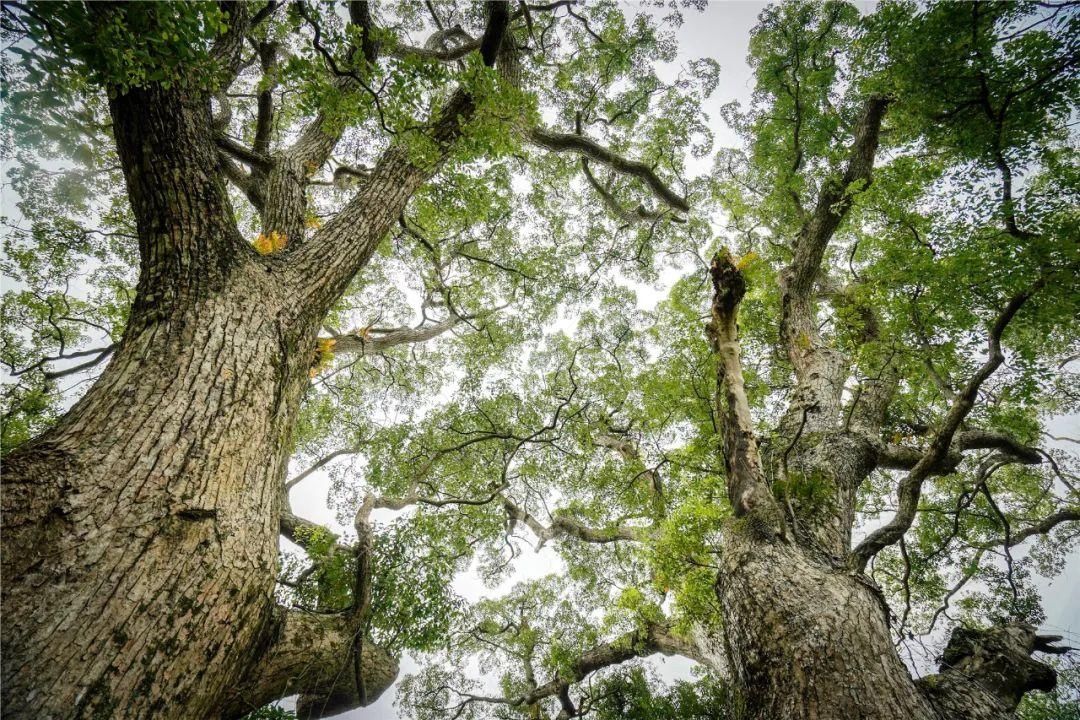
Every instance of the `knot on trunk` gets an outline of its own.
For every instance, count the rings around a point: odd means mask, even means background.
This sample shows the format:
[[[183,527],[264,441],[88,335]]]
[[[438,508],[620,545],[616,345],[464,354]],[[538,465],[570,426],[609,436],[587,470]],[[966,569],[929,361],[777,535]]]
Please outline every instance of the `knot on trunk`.
[[[958,628],[954,630],[941,658],[940,674],[928,677],[920,682],[927,695],[938,708],[950,711],[949,717],[964,718],[983,718],[1010,717],[1024,694],[1032,690],[1050,691],[1056,686],[1057,676],[1053,668],[1031,658],[1033,652],[1061,653],[1070,649],[1051,645],[1061,637],[1038,635],[1034,627],[1020,622],[988,629]]]

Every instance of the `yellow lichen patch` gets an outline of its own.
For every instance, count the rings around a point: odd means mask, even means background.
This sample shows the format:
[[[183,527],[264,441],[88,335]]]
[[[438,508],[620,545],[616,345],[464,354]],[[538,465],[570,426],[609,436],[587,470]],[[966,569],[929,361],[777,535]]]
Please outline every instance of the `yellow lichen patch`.
[[[264,255],[271,254],[280,250],[286,246],[288,238],[285,234],[275,230],[270,232],[269,235],[262,233],[259,234],[254,243],[254,247],[259,254]]]
[[[309,229],[315,230],[319,229],[322,225],[322,220],[317,216],[313,214],[308,214],[305,219],[305,226]]]
[[[313,378],[329,366],[332,362],[334,355],[334,348],[337,342],[335,338],[318,338],[313,364],[309,371],[309,375]]]

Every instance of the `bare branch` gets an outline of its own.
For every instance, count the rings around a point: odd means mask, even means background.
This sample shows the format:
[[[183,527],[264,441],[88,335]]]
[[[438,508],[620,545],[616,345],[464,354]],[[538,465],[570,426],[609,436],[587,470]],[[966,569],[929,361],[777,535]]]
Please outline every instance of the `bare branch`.
[[[726,248],[715,254],[710,269],[714,291],[710,321],[707,327],[707,332],[717,364],[717,415],[720,419],[728,495],[737,517],[753,514],[760,522],[754,525],[772,534],[783,534],[781,514],[765,481],[743,380],[737,324],[737,311],[746,289],[745,280]]]
[[[652,168],[640,161],[627,159],[590,139],[578,134],[556,133],[538,127],[527,130],[527,138],[534,144],[555,152],[572,152],[605,165],[618,172],[636,177],[644,182],[657,197],[671,207],[681,212],[689,212],[690,207],[686,199],[679,195],[661,180]]]
[[[975,449],[996,449],[1009,456],[1012,461],[1027,464],[1041,464],[1044,457],[1038,448],[1027,446],[1006,434],[992,431],[980,430],[967,430],[957,432],[949,449],[929,471],[931,475],[941,475],[953,472],[963,459],[962,452]],[[889,443],[881,446],[878,451],[877,467],[890,469],[913,469],[926,453],[926,449]]]
[[[674,634],[668,626],[650,622],[643,628],[623,635],[609,642],[597,645],[567,663],[566,671],[527,693],[514,697],[485,696],[462,693],[457,694],[473,701],[517,707],[529,707],[546,698],[564,696],[570,684],[580,681],[592,673],[607,667],[621,664],[640,657],[646,657],[658,653],[666,655],[682,655],[699,662],[703,662],[693,643]]]

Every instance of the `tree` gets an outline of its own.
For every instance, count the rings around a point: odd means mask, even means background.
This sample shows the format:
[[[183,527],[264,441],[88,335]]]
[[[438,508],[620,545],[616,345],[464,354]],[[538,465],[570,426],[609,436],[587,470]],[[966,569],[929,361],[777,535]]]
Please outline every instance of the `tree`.
[[[558,229],[550,242],[517,243],[511,218],[512,164],[529,165],[525,142],[557,155],[589,158],[611,204],[639,195],[656,235],[662,236],[687,203],[659,177],[678,173],[682,160],[668,152],[685,144],[710,68],[675,85],[662,85],[643,58],[672,53],[670,44],[645,17],[631,24],[610,4],[578,13],[570,3],[517,7],[504,3],[440,9],[414,2],[380,13],[361,1],[340,8],[274,2],[176,5],[67,3],[5,6],[13,129],[31,149],[20,189],[33,229],[9,245],[10,268],[26,289],[11,298],[7,358],[20,382],[9,393],[4,438],[15,444],[41,428],[58,407],[49,390],[65,373],[47,362],[74,357],[110,362],[87,394],[42,433],[4,458],[4,711],[12,716],[234,716],[288,693],[324,713],[376,698],[397,673],[394,658],[365,638],[373,598],[386,589],[371,586],[368,537],[349,552],[356,582],[345,610],[328,594],[320,613],[292,612],[274,603],[279,531],[312,547],[326,536],[292,519],[283,501],[287,460],[309,424],[297,431],[303,394],[334,357],[375,355],[465,326],[477,332],[458,359],[477,368],[522,340],[563,295],[586,292],[601,265],[635,255],[563,242],[571,231]],[[34,189],[49,173],[32,167],[52,142],[75,150],[97,181],[118,160],[127,201],[114,207],[86,206],[73,219],[54,203],[84,199]],[[596,86],[591,113],[608,121],[605,104],[625,92],[672,106],[665,122],[644,118],[644,107],[610,120],[610,148],[578,130],[564,134],[540,123],[540,98],[564,126],[578,87]],[[90,255],[119,297],[98,311],[68,300],[63,284]],[[391,290],[374,274],[357,278],[382,246],[392,262],[418,269],[387,303],[366,304]],[[536,191],[567,176],[569,162],[540,158]],[[370,323],[355,329],[336,324],[350,302],[363,306]],[[398,326],[410,294],[422,298],[420,326]],[[93,329],[107,334],[102,347],[73,354],[69,348]],[[406,382],[424,383],[439,365],[434,359],[407,370]],[[137,256],[139,273],[130,303],[123,262]],[[318,406],[332,397],[314,390],[305,422],[318,423]],[[396,379],[403,357],[386,355],[385,376]],[[116,160],[100,147],[103,129],[113,136]],[[422,47],[409,44],[405,29],[430,37]],[[502,322],[488,316],[522,297]],[[566,225],[551,207],[536,214]],[[383,243],[396,228],[395,249]]]
[[[9,268],[27,288],[8,299],[5,359],[20,381],[6,394],[3,581],[5,715],[235,717],[286,695],[299,694],[298,714],[314,718],[371,701],[396,678],[396,651],[448,649],[458,666],[473,652],[504,672],[501,695],[481,693],[446,665],[432,665],[403,686],[405,706],[420,717],[710,714],[712,707],[754,718],[1008,718],[1026,691],[1054,687],[1054,670],[1029,656],[1061,649],[1035,630],[1040,612],[1030,570],[1051,574],[1072,541],[1080,514],[1069,458],[1038,446],[1046,417],[1077,410],[1069,364],[1077,352],[1077,182],[1067,123],[1077,101],[1077,18],[1064,8],[1021,4],[886,5],[865,18],[843,3],[781,5],[763,12],[750,47],[758,84],[751,107],[725,110],[746,147],[718,153],[713,173],[685,181],[685,151],[710,152],[700,104],[715,83],[716,65],[702,60],[666,84],[652,65],[673,55],[671,40],[648,14],[629,21],[615,5],[327,6],[240,5],[5,5],[5,32],[16,37],[12,130],[43,148],[42,115],[79,137],[83,159],[108,173],[100,134],[112,132],[128,207],[61,209],[31,157],[17,177],[32,231],[9,240]],[[502,600],[462,609],[448,581],[476,555],[490,580],[508,573],[519,529],[559,548],[569,576],[520,586]],[[363,455],[363,484],[340,477],[339,505],[355,529],[347,539],[291,513],[285,491],[341,457]],[[913,681],[893,643],[937,622],[967,582],[990,590],[967,598],[936,675]],[[609,671],[656,652],[689,655],[719,675],[661,698],[640,671]],[[652,278],[658,253],[698,262],[655,313],[638,313],[618,274]],[[111,360],[85,396],[57,420],[57,359],[93,364]],[[64,284],[88,254],[114,299],[96,311],[72,299]],[[539,333],[567,303],[583,309],[575,335]],[[53,82],[79,99],[51,108],[33,92]],[[278,533],[304,549],[278,573]],[[109,335],[105,346],[71,352],[94,328]],[[138,282],[128,303],[123,265],[138,257]],[[571,598],[605,610],[601,619],[575,611]],[[285,480],[293,450],[310,468]],[[411,509],[386,527],[374,511]],[[420,325],[409,328],[408,300],[420,301]]]

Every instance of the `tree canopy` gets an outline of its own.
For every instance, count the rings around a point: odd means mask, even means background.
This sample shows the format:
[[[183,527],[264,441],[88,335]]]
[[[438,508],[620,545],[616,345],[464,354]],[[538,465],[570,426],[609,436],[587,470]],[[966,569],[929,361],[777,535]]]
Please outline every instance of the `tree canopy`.
[[[266,263],[319,262],[358,220],[389,153],[431,170],[355,277],[326,270],[332,303],[312,356],[284,492],[301,498],[317,473],[328,473],[336,531],[286,510],[277,594],[281,605],[327,614],[363,607],[369,639],[392,654],[413,653],[422,665],[397,688],[402,715],[417,718],[737,718],[717,592],[718,550],[738,522],[786,536],[880,587],[899,655],[924,674],[943,650],[945,628],[1044,622],[1039,582],[1060,572],[1080,536],[1080,457],[1048,429],[1053,419],[1080,413],[1080,168],[1075,124],[1080,93],[1080,17],[1072,3],[882,3],[869,13],[845,1],[765,6],[748,46],[755,83],[749,103],[724,105],[721,119],[741,137],[739,147],[716,148],[705,107],[723,71],[714,60],[678,54],[677,29],[697,16],[699,3],[444,3],[270,3],[135,4],[117,12],[73,2],[4,4],[3,100],[6,179],[18,210],[5,207],[3,333],[5,453],[49,427],[99,373],[123,338],[139,282],[141,248],[109,117],[110,96],[151,83],[214,96],[212,124],[237,228]],[[873,450],[865,481],[847,490],[811,461],[833,418]],[[491,589],[521,574],[542,548],[557,555],[558,574],[516,582],[508,593],[470,604],[455,592],[454,577],[475,572]],[[1027,696],[1024,718],[1066,718],[1080,682],[1065,657],[1057,694]],[[778,519],[763,513],[756,484],[738,485],[732,461],[751,436]],[[654,654],[689,656],[702,669],[697,679],[668,686],[639,660]],[[638,299],[644,288],[662,283],[668,294],[654,306]],[[280,177],[295,179],[296,195],[278,203]],[[232,37],[238,12],[247,12],[246,35]]]

